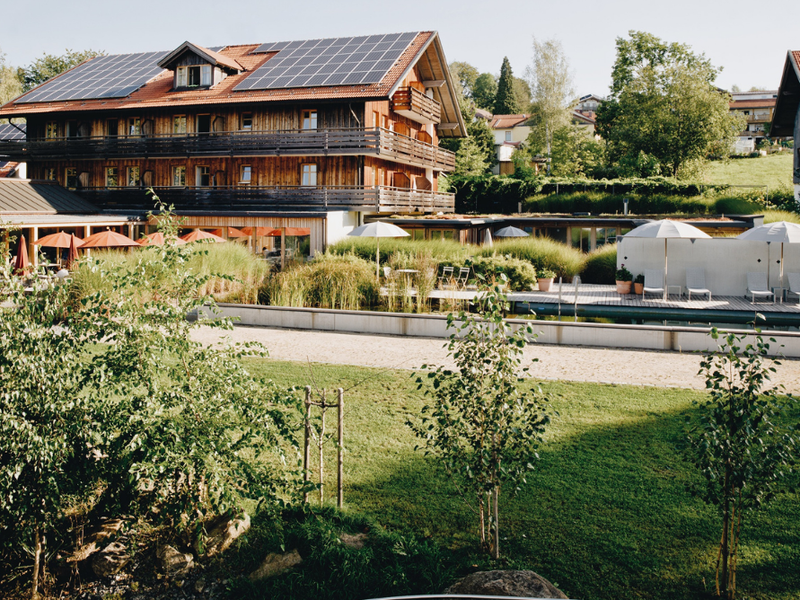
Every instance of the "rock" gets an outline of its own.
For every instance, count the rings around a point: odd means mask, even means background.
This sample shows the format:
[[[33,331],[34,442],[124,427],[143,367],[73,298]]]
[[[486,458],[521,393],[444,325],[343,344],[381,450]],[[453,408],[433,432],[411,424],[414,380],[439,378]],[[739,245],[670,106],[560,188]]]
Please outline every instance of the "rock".
[[[67,558],[67,562],[80,562],[85,560],[100,549],[103,543],[111,537],[119,533],[124,523],[123,519],[103,519],[100,523],[99,528],[90,532],[85,536],[83,545],[75,552]]]
[[[212,557],[217,554],[226,551],[236,539],[249,529],[251,523],[249,515],[245,514],[241,519],[230,520],[225,517],[218,518],[212,521],[207,528],[208,533],[203,539],[202,544],[195,544],[195,551],[199,554],[205,553],[208,557]]]
[[[476,572],[460,580],[448,588],[444,593],[482,595],[491,595],[505,597],[551,598],[566,599],[565,595],[548,581],[531,570],[509,571],[494,570],[496,571]]]
[[[185,576],[193,566],[194,558],[192,554],[187,553],[183,553],[171,546],[165,545],[159,550],[158,555],[163,570],[167,576],[178,578]]]
[[[130,561],[130,557],[125,546],[118,542],[113,542],[92,557],[91,564],[92,569],[97,576],[102,577],[109,577],[115,575]]]
[[[278,575],[302,563],[302,559],[297,549],[288,553],[282,554],[269,553],[258,569],[252,572],[248,578],[252,581],[257,581]]]
[[[362,549],[368,537],[367,534],[363,533],[352,535],[345,533],[341,533],[339,537],[344,545],[354,549]]]

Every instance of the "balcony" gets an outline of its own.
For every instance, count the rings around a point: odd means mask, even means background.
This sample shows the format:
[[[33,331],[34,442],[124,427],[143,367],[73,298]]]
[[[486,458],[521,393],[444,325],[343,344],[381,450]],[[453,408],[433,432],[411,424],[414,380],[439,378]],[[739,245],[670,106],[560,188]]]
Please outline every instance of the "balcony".
[[[20,161],[45,160],[89,160],[170,158],[179,157],[314,156],[372,155],[399,163],[450,172],[455,166],[455,154],[431,144],[379,128],[349,128],[343,129],[215,132],[178,135],[80,137],[27,140],[0,141],[0,153]]]
[[[424,93],[417,89],[412,87],[399,88],[392,98],[391,107],[393,111],[419,123],[426,124],[432,123],[438,125],[441,121],[441,107],[439,103],[425,95]]]
[[[385,186],[372,187],[358,186],[219,186],[215,187],[157,187],[153,190],[166,205],[173,204],[178,211],[294,211],[298,212],[336,210],[371,212],[433,213],[454,211],[454,194]],[[127,210],[153,210],[153,201],[142,188],[83,188],[75,192],[83,198],[101,208]]]

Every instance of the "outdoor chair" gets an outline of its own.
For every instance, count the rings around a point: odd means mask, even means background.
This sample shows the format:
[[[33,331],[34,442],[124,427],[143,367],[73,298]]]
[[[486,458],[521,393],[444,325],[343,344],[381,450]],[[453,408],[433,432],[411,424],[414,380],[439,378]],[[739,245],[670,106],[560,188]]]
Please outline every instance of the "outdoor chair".
[[[663,297],[665,293],[664,280],[664,271],[655,269],[645,269],[645,278],[642,296],[643,301],[647,293],[659,293]]]
[[[453,283],[453,277],[454,267],[450,266],[446,266],[442,268],[442,273],[439,279],[439,289],[444,289]]]
[[[787,273],[788,283],[788,288],[785,293],[786,293],[786,298],[787,300],[794,295],[798,299],[798,303],[800,303],[800,273]]]
[[[456,289],[465,289],[469,278],[470,271],[470,267],[461,267],[456,281]]]
[[[755,303],[756,298],[771,297],[773,304],[775,300],[774,293],[768,289],[766,272],[747,272],[747,294],[751,294],[751,302]]]
[[[692,293],[697,294],[707,294],[709,302],[711,299],[711,291],[706,287],[704,270],[701,268],[686,268],[686,287],[688,295],[688,300],[691,301]]]

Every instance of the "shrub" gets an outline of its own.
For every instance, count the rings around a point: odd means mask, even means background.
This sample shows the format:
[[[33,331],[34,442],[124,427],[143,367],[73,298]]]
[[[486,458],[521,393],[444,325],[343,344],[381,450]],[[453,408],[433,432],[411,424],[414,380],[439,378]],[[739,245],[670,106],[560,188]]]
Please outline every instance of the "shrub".
[[[578,250],[551,239],[543,237],[539,238],[527,237],[529,238],[515,238],[496,242],[494,247],[481,247],[476,254],[480,256],[490,256],[496,254],[507,255],[528,262],[537,270],[548,269],[556,272],[557,276],[570,277],[581,272],[585,259],[583,254]]]
[[[489,283],[499,282],[501,273],[507,277],[510,289],[519,291],[532,290],[536,282],[536,270],[529,262],[506,255],[478,256],[472,262],[472,268],[475,275],[483,277]]]
[[[605,284],[612,284],[615,280],[615,276],[617,257],[617,249],[616,244],[607,244],[589,253],[586,257],[584,267],[581,273],[581,280],[586,283]]]

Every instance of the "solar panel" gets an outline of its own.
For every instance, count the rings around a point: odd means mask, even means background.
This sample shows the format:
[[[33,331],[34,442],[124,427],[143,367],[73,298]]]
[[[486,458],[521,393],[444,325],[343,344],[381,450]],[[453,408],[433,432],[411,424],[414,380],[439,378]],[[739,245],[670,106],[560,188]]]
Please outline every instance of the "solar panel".
[[[103,56],[95,58],[54,79],[44,83],[16,102],[20,103],[77,100],[124,97],[135,91],[163,70],[156,64],[170,52],[152,52],[148,53]]]
[[[409,31],[407,33],[309,40],[261,44],[252,54],[278,52],[236,86],[233,91],[280,89],[295,87],[364,84],[379,83],[418,34]]]

